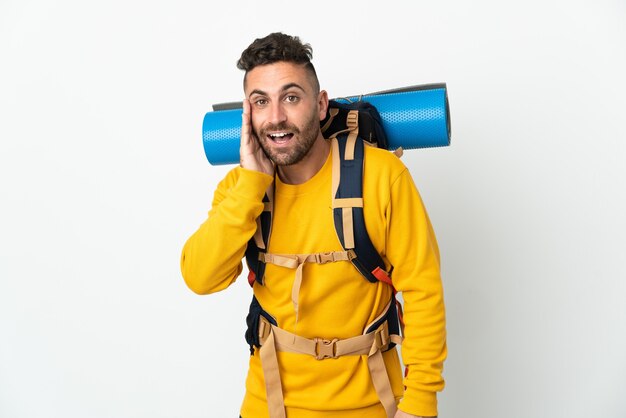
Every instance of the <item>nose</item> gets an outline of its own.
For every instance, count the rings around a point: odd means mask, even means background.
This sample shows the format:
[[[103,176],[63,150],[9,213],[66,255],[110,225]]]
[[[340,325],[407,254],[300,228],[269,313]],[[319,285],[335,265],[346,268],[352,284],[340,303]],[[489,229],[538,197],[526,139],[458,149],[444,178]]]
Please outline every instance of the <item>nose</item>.
[[[286,113],[281,102],[278,101],[271,104],[270,114],[270,118],[269,122],[273,124],[278,124],[282,122],[285,122],[287,118]]]

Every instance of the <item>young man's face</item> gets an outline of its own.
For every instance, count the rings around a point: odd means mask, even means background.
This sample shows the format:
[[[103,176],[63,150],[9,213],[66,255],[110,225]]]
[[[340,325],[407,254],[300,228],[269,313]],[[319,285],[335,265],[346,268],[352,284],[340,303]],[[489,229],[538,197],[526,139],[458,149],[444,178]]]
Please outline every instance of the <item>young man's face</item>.
[[[291,165],[299,162],[306,157],[318,137],[322,140],[319,123],[326,115],[325,92],[318,93],[311,75],[303,65],[286,62],[279,62],[271,64],[258,66],[247,72],[245,83],[245,93],[251,104],[251,117],[253,132],[268,157],[278,165]]]

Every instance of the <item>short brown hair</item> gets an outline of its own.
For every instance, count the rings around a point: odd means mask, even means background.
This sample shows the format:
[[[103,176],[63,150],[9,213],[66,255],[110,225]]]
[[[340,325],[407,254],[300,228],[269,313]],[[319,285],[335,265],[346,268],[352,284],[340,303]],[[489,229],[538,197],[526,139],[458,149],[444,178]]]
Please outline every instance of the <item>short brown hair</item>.
[[[283,61],[298,64],[302,64],[311,74],[314,81],[314,86],[319,92],[319,83],[314,66],[311,62],[312,56],[312,47],[308,44],[303,44],[297,36],[291,36],[278,32],[270,34],[263,38],[256,39],[242,52],[241,56],[237,62],[237,67],[247,73],[257,66],[270,64]]]

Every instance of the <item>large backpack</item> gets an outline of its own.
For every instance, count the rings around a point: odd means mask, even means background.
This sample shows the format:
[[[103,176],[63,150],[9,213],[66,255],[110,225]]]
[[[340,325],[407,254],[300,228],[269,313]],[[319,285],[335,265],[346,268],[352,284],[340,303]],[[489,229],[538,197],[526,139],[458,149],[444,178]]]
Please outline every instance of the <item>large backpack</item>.
[[[364,334],[343,340],[306,339],[281,329],[272,315],[264,310],[253,295],[247,320],[246,340],[250,346],[251,354],[259,347],[266,387],[267,399],[271,418],[285,418],[285,412],[276,351],[289,351],[311,355],[320,360],[345,355],[367,355],[369,368],[376,391],[389,417],[393,417],[397,408],[381,353],[392,348],[401,341],[402,312],[396,298],[390,275],[393,267],[387,270],[383,260],[371,241],[366,229],[363,210],[363,164],[366,144],[387,149],[387,140],[379,114],[375,107],[365,101],[343,102],[331,100],[326,118],[321,123],[323,135],[331,141],[333,161],[333,213],[335,230],[344,251],[288,256],[271,254],[267,252],[271,233],[273,202],[272,187],[264,197],[265,209],[257,219],[257,229],[246,250],[246,259],[250,272],[248,278],[250,285],[263,285],[266,262],[297,269],[292,294],[297,323],[299,291],[302,275],[302,265],[307,262],[320,264],[338,261],[350,261],[367,281],[373,283],[381,281],[392,287],[393,295],[384,312],[364,330]]]
[[[343,100],[330,100],[326,117],[320,123],[323,135],[337,146],[336,152],[339,156],[339,169],[339,183],[334,194],[333,211],[335,229],[340,242],[347,254],[347,258],[363,276],[367,281],[374,283],[381,280],[391,286],[395,295],[396,291],[390,278],[393,266],[387,271],[383,260],[371,241],[366,229],[363,211],[362,186],[364,149],[365,144],[387,149],[387,139],[378,110],[369,103],[361,100],[354,102]],[[257,231],[248,244],[245,255],[249,270],[248,281],[251,287],[255,281],[260,285],[264,285],[264,276],[272,222],[273,197],[271,190],[264,195],[265,209],[257,219]],[[276,326],[271,316],[261,308],[254,297],[247,320],[248,324],[246,339],[252,352],[260,346],[256,329],[258,325],[258,316],[262,315]],[[389,322],[394,332],[399,333],[399,322],[401,322],[401,309],[395,302],[391,314],[400,317]],[[339,257],[335,254],[327,254],[324,261],[324,254],[319,254],[314,262],[336,261],[331,257]],[[353,222],[343,222],[347,219]]]

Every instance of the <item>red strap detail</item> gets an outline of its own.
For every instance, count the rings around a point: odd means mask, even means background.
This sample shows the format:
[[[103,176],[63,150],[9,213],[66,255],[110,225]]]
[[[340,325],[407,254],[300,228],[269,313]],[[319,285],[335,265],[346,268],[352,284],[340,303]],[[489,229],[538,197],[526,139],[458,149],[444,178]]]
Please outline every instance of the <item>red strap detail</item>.
[[[378,280],[387,284],[392,287],[394,295],[396,294],[396,291],[391,279],[388,273],[384,270],[379,267],[375,267],[377,268],[372,271],[372,273]]]
[[[248,282],[251,287],[253,287],[254,282],[256,278],[256,277],[255,273],[251,270],[250,269],[248,276]]]

